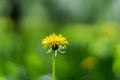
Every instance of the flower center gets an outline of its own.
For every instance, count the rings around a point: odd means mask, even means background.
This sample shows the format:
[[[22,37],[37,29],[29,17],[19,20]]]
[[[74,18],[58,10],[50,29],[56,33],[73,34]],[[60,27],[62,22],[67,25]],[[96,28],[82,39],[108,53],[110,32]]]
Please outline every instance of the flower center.
[[[56,44],[54,45],[52,45],[52,50],[54,50],[54,51],[58,49],[58,45]]]

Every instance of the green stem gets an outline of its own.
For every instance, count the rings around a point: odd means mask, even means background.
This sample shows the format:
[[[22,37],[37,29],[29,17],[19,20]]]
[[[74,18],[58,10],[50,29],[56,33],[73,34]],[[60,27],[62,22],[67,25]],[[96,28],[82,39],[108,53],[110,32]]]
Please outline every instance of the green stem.
[[[55,80],[55,54],[57,54],[57,51],[55,51],[55,52],[52,56],[52,80]]]

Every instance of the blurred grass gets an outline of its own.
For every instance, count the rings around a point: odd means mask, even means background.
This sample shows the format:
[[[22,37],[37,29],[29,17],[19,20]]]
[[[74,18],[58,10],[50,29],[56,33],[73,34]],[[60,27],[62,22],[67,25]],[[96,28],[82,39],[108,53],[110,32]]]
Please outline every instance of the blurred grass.
[[[120,44],[119,37],[120,31],[119,25],[118,23],[108,22],[109,23],[99,24],[90,25],[82,24],[69,24],[63,25],[59,28],[57,29],[52,25],[41,23],[37,21],[32,19],[26,20],[22,20],[20,27],[20,33],[14,33],[13,26],[13,22],[10,20],[6,18],[0,18],[0,70],[0,76],[1,80],[4,80],[4,78],[8,80],[36,80],[43,75],[47,75],[51,74],[51,54],[47,55],[45,50],[42,48],[41,41],[45,36],[50,34],[51,33],[59,33],[66,37],[69,42],[69,44],[67,47],[66,53],[64,54],[58,54],[58,56],[56,66],[56,77],[61,80],[113,80],[114,78],[119,79],[120,70],[119,68],[120,64],[119,53],[120,53],[119,48],[119,42]]]

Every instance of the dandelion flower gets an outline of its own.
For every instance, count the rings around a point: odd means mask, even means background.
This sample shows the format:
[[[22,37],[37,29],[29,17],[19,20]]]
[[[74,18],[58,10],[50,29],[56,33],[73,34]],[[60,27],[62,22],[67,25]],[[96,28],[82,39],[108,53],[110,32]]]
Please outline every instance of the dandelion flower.
[[[64,38],[61,34],[57,35],[53,33],[53,34],[48,35],[50,36],[45,36],[47,37],[43,39],[42,42],[42,43],[45,48],[49,48],[47,53],[50,53],[52,51],[59,51],[60,53],[64,53],[62,50],[66,48],[66,46],[68,43],[68,42],[65,37]],[[57,55],[56,53],[55,55]]]

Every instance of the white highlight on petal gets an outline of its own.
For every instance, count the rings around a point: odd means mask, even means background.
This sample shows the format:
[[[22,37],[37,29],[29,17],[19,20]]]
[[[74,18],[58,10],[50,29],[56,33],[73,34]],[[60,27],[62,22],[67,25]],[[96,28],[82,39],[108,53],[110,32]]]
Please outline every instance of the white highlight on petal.
[[[49,50],[48,48],[47,54],[49,54],[52,50],[52,48],[50,48]]]

